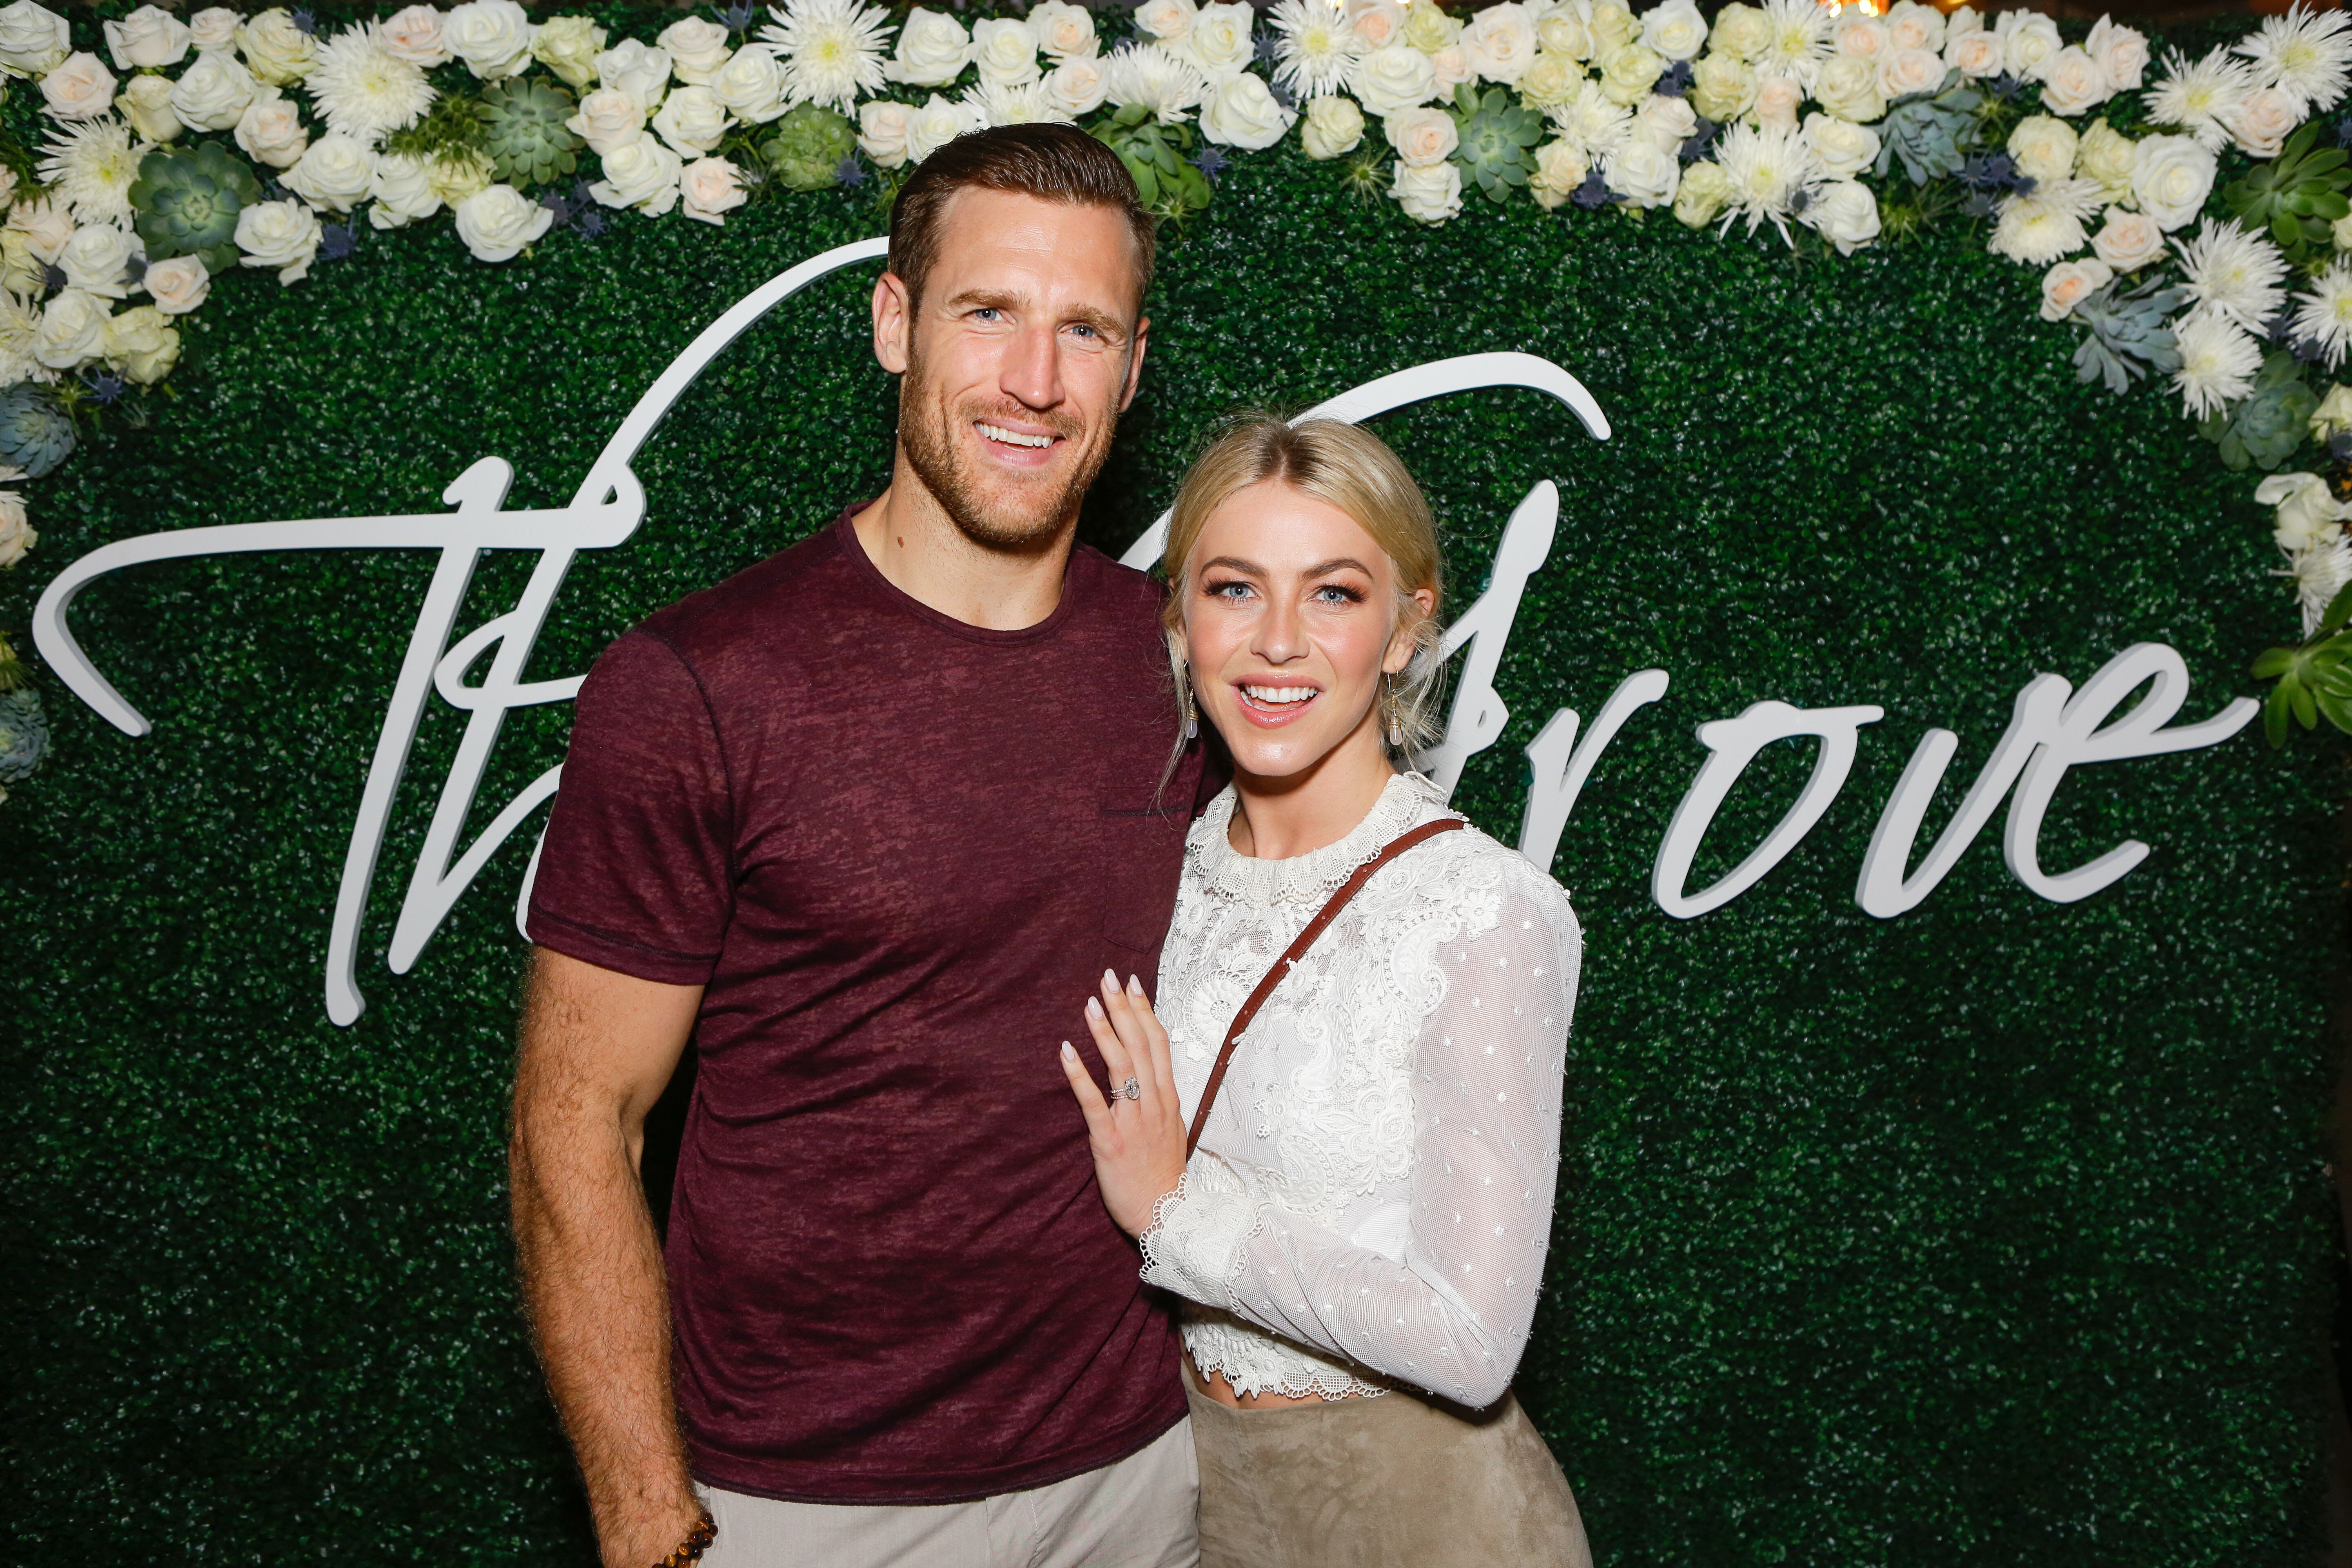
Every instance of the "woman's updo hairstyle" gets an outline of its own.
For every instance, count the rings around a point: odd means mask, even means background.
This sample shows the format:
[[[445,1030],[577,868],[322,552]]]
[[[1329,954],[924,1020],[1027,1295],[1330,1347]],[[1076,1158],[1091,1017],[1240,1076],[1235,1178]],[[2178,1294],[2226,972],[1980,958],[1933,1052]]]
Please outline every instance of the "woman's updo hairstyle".
[[[1189,673],[1176,640],[1188,589],[1187,564],[1209,517],[1231,496],[1258,483],[1275,479],[1343,511],[1367,531],[1390,559],[1396,573],[1398,624],[1409,629],[1414,650],[1404,670],[1383,678],[1378,705],[1382,745],[1402,764],[1442,738],[1442,555],[1428,500],[1404,464],[1381,438],[1357,426],[1322,417],[1292,426],[1276,415],[1251,414],[1234,420],[1191,468],[1174,501],[1163,565],[1171,589],[1162,614],[1181,712],[1194,712]],[[1412,593],[1424,588],[1433,595],[1433,609],[1425,615]]]

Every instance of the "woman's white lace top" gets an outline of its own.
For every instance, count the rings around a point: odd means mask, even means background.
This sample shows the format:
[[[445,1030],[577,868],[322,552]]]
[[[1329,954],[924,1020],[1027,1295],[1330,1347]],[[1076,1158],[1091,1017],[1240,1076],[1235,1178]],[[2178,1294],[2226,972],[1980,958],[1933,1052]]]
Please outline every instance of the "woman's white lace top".
[[[1200,1369],[1223,1372],[1237,1392],[1347,1396],[1406,1384],[1477,1407],[1505,1393],[1525,1346],[1548,1245],[1559,1144],[1564,1061],[1581,944],[1566,894],[1524,858],[1473,828],[1419,844],[1378,872],[1276,988],[1244,1036],[1181,1186],[1162,1203],[1144,1238],[1144,1279],[1188,1299],[1184,1338]],[[1424,779],[1395,777],[1364,822],[1341,841],[1297,858],[1264,861],[1234,852],[1227,837],[1235,798],[1229,788],[1192,827],[1175,917],[1162,953],[1158,1011],[1171,1035],[1173,1075],[1188,1125],[1227,1028],[1252,988],[1337,889],[1397,836],[1448,814]]]

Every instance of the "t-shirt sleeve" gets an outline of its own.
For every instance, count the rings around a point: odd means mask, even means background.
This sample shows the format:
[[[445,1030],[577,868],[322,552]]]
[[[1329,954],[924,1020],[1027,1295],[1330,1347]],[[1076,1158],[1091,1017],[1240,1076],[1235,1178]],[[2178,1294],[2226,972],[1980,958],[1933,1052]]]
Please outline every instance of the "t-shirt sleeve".
[[[700,985],[711,978],[732,906],[733,806],[729,778],[709,702],[692,671],[667,642],[641,629],[621,637],[597,660],[579,694],[566,761],[543,846],[526,923],[533,942],[600,967],[659,983]]]

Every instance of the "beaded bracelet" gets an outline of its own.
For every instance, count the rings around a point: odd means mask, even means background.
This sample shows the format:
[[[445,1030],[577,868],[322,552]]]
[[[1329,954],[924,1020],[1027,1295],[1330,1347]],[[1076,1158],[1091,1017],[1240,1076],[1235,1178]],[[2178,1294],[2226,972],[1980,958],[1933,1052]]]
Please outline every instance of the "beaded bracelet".
[[[716,1522],[706,1508],[701,1512],[698,1521],[689,1531],[681,1545],[656,1563],[654,1568],[685,1568],[699,1560],[716,1539]]]

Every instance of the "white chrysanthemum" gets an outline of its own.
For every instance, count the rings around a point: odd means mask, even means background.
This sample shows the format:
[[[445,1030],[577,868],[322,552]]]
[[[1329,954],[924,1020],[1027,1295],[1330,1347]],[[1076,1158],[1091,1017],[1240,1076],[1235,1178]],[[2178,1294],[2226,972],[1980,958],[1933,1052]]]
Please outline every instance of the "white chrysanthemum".
[[[1129,45],[1115,52],[1109,58],[1108,100],[1121,108],[1140,105],[1153,112],[1160,123],[1171,125],[1183,122],[1206,94],[1207,81],[1197,68],[1158,44]]]
[[[1580,80],[1567,102],[1550,110],[1549,116],[1564,142],[1589,164],[1598,164],[1622,149],[1631,134],[1633,118],[1633,110],[1609,98],[1599,82],[1586,79]]]
[[[2251,335],[2223,316],[2194,309],[2173,321],[2180,365],[2172,377],[2172,384],[2182,395],[2187,415],[2194,418],[2204,418],[2249,394],[2263,360],[2262,348]]]
[[[2218,152],[2231,141],[2226,121],[2235,116],[2254,87],[2252,69],[2246,63],[2231,58],[2226,48],[2218,47],[2192,64],[2178,51],[2167,50],[2164,65],[2165,78],[2149,89],[2145,100],[2148,119],[2156,123],[2179,127],[2209,150]]]
[[[0,377],[11,384],[23,380],[52,384],[59,379],[59,372],[41,363],[35,353],[43,314],[40,302],[8,289],[0,289]]]
[[[1344,86],[1353,61],[1365,51],[1364,39],[1347,23],[1343,7],[1333,0],[1282,0],[1268,15],[1277,35],[1274,45],[1275,79],[1302,100],[1335,92]]]
[[[2327,607],[2347,582],[2352,582],[2352,543],[2339,535],[2300,550],[2286,551],[2289,565],[2278,574],[2293,579],[2305,637],[2316,631]]]
[[[56,125],[44,147],[38,173],[53,196],[67,203],[77,224],[127,223],[132,214],[128,192],[137,177],[140,157],[133,153],[130,131],[121,121],[111,116]]]
[[[880,93],[885,83],[887,11],[853,0],[788,0],[788,4],[770,10],[775,22],[761,30],[760,40],[769,45],[783,68],[786,100],[791,103],[811,101],[847,114],[859,98]]]
[[[2352,268],[2340,259],[2315,278],[2312,291],[2294,295],[2297,307],[2293,321],[2293,333],[2298,340],[2309,340],[2324,350],[2326,365],[2332,373],[2340,365],[2352,342]]]
[[[2024,265],[2043,268],[2083,249],[2089,242],[2084,222],[2100,208],[2101,186],[2094,180],[2073,178],[2039,181],[2030,195],[2005,197],[1988,249]]]
[[[964,91],[959,101],[984,114],[987,126],[995,127],[1045,121],[1072,123],[1074,117],[1056,107],[1046,89],[1047,82],[1042,79],[1020,84],[979,84]]]
[[[2265,235],[2247,233],[2234,218],[2217,222],[2207,218],[2192,239],[2173,241],[2185,274],[2186,292],[2197,309],[2221,316],[2251,331],[2262,331],[2284,302],[2287,262],[2278,247]]]
[[[1742,122],[1733,125],[1718,144],[1717,159],[1728,184],[1723,226],[1727,230],[1734,218],[1746,217],[1748,232],[1752,234],[1759,224],[1769,221],[1786,242],[1790,237],[1785,221],[1802,193],[1808,199],[1822,180],[1822,171],[1810,143],[1796,128]]]
[[[373,148],[388,132],[414,126],[437,96],[420,67],[384,49],[368,28],[349,28],[318,49],[314,65],[301,85],[331,128]]]
[[[1765,0],[1762,9],[1766,24],[1765,42],[1751,62],[1759,75],[1790,76],[1810,90],[1822,63],[1832,53],[1831,24],[1834,12],[1816,0]]]
[[[2299,1],[2285,16],[2264,18],[2260,32],[2239,42],[2235,51],[2249,60],[2256,87],[2275,87],[2297,100],[2299,114],[2325,111],[2339,101],[2352,84],[2352,17],[2338,10],[2314,12]]]

